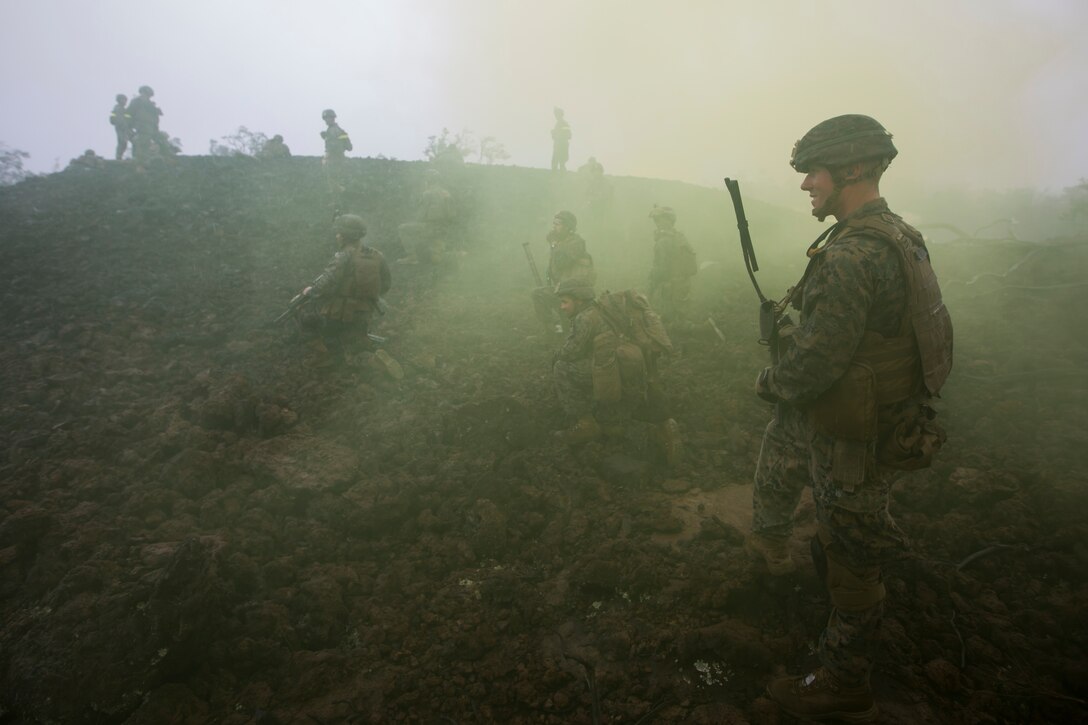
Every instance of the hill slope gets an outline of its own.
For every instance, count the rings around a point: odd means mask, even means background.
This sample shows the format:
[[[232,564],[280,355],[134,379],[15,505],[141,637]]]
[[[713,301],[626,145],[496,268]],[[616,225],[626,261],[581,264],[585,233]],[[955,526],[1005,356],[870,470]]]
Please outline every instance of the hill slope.
[[[663,374],[687,440],[687,460],[678,471],[662,466],[647,428],[633,423],[622,438],[571,452],[551,439],[563,422],[550,390],[550,343],[535,337],[522,242],[531,242],[540,263],[550,215],[560,207],[582,210],[580,180],[527,169],[465,167],[444,176],[461,212],[459,266],[438,275],[417,266],[395,265],[389,312],[376,327],[406,374],[397,380],[363,355],[332,371],[306,368],[304,346],[270,321],[330,257],[333,209],[363,214],[374,245],[397,257],[397,225],[412,218],[423,166],[383,160],[352,160],[343,194],[331,199],[314,158],[269,165],[242,159],[182,158],[176,166],[137,174],[127,165],[65,172],[0,190],[0,271],[6,315],[0,334],[0,622],[0,718],[4,722],[684,722],[775,722],[774,708],[761,694],[775,664],[799,671],[828,607],[814,572],[775,582],[744,556],[741,542],[750,518],[750,481],[768,408],[750,393],[763,357],[756,340],[755,300],[739,262],[731,212],[721,192],[668,182],[616,178],[612,210],[581,220],[605,287],[638,286],[649,269],[651,203],[670,204],[705,262],[698,294],[702,317],[713,315],[725,341],[706,325],[685,336]],[[896,489],[893,513],[916,542],[911,556],[888,569],[888,624],[874,680],[888,722],[1062,721],[1085,716],[1086,669],[1085,373],[1088,351],[1081,335],[1056,336],[1042,324],[1077,303],[1085,246],[961,245],[934,250],[957,328],[957,365],[945,405],[952,441],[939,464]],[[799,277],[810,220],[747,200],[768,292]],[[797,557],[805,558],[814,509],[805,502],[798,513]]]

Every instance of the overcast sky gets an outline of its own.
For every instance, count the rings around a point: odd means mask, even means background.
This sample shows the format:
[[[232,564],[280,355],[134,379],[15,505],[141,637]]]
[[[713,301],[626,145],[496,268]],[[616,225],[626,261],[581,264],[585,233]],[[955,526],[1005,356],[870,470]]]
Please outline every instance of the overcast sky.
[[[446,127],[497,137],[520,166],[548,165],[553,107],[562,105],[573,128],[572,167],[594,154],[610,173],[679,179],[711,185],[727,175],[771,185],[796,183],[787,163],[791,146],[812,124],[832,115],[863,112],[879,119],[894,135],[901,154],[893,169],[918,183],[995,188],[1036,186],[1060,189],[1088,175],[1088,0],[825,0],[814,2],[703,0],[421,0],[292,2],[285,0],[142,0],[0,0],[0,143],[30,152],[33,170],[49,171],[90,147],[110,158],[115,140],[107,119],[115,94],[150,84],[163,111],[162,127],[182,140],[184,154],[207,154],[209,143],[239,128],[283,135],[295,154],[320,155],[321,110],[332,106],[354,141],[356,155],[420,159],[428,136]]]

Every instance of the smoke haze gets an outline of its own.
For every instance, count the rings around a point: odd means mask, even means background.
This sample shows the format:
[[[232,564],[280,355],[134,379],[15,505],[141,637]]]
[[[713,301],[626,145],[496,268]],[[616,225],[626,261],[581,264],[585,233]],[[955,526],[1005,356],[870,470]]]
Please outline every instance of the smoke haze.
[[[796,180],[786,165],[791,144],[821,119],[842,113],[867,113],[890,128],[902,153],[887,184],[952,185],[982,188],[1063,187],[1088,173],[1088,43],[1088,6],[1078,0],[885,3],[850,1],[803,4],[774,0],[756,6],[698,0],[680,3],[556,0],[549,2],[329,2],[316,9],[289,2],[87,3],[49,1],[11,4],[0,37],[0,95],[7,111],[0,123],[0,142],[31,152],[31,168],[44,171],[91,147],[109,156],[113,133],[106,120],[114,95],[150,83],[165,114],[162,127],[182,140],[185,154],[207,153],[208,143],[245,125],[252,130],[283,134],[296,154],[320,155],[321,108],[334,107],[355,142],[355,155],[420,158],[427,137],[446,127],[498,138],[517,165],[546,166],[553,105],[565,108],[574,132],[571,163],[575,168],[593,154],[614,174],[664,177],[717,186],[724,174],[746,179],[770,193],[792,188]]]

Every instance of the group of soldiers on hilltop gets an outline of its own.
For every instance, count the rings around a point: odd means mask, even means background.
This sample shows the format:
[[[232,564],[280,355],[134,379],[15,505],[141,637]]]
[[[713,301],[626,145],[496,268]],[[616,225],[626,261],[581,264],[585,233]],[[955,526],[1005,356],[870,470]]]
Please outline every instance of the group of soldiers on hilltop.
[[[851,113],[818,123],[795,144],[789,164],[801,175],[815,218],[837,220],[808,247],[806,272],[781,300],[764,300],[772,362],[756,376],[753,393],[774,405],[774,415],[764,432],[754,478],[753,525],[744,545],[772,577],[790,576],[795,568],[791,540],[795,512],[805,487],[812,488],[818,531],[810,546],[813,564],[831,599],[831,613],[818,644],[819,666],[804,675],[774,678],[767,692],[783,711],[801,719],[867,722],[879,717],[870,680],[886,595],[880,567],[905,547],[905,538],[888,511],[891,485],[903,473],[928,467],[947,438],[930,403],[940,392],[952,368],[952,327],[923,236],[889,209],[878,184],[898,152],[887,129],[870,117]],[[572,425],[556,435],[572,447],[623,434],[624,425],[635,419],[650,424],[667,462],[677,464],[681,450],[680,430],[658,378],[658,360],[673,350],[669,333],[683,329],[698,261],[669,206],[651,209],[655,243],[648,298],[633,290],[597,293],[595,264],[572,211],[557,211],[546,237],[549,253],[546,275],[530,297],[545,339],[561,341],[550,361],[554,391]],[[372,316],[380,312],[393,279],[384,256],[364,243],[366,224],[355,214],[342,214],[333,222],[338,251],[328,266],[299,296],[314,300],[320,337],[342,349],[348,338],[366,341]],[[137,158],[170,144],[158,126],[159,112],[146,86],[130,104],[117,97],[118,159],[131,140]],[[435,263],[445,252],[448,194],[429,171],[411,256],[419,263]],[[352,142],[330,109],[324,113],[325,168],[331,191],[341,187],[343,159]],[[570,127],[557,107],[551,169],[562,173],[569,158]],[[791,308],[801,317],[794,325]]]
[[[139,88],[137,96],[130,100],[123,94],[117,94],[116,103],[110,115],[110,122],[114,128],[117,140],[115,159],[120,162],[131,142],[133,159],[138,163],[145,163],[155,156],[170,157],[177,153],[178,149],[171,141],[169,135],[160,129],[160,118],[164,113],[153,100],[154,92],[150,86],[144,85]]]

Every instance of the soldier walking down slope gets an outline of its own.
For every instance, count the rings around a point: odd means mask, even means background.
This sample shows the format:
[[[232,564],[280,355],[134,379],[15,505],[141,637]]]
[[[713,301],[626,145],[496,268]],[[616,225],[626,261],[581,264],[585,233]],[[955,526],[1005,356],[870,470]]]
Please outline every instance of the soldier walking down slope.
[[[362,342],[365,346],[371,317],[381,309],[380,297],[390,290],[392,281],[390,269],[381,252],[365,245],[366,225],[358,215],[342,214],[334,223],[338,251],[322,273],[302,292],[302,296],[315,298],[317,313],[306,320],[306,327],[317,330],[322,338],[313,344],[317,362],[328,360],[330,352],[342,357],[346,348]]]
[[[655,224],[653,264],[650,275],[650,299],[671,332],[689,325],[692,281],[698,270],[696,254],[683,233],[676,229],[676,213],[671,207],[655,205],[649,215]]]
[[[127,96],[118,93],[115,98],[116,103],[110,114],[110,122],[115,130],[117,141],[115,159],[121,161],[133,136],[131,117],[127,109]]]
[[[878,188],[882,174],[897,154],[891,135],[872,117],[847,114],[819,123],[795,145],[790,164],[805,176],[800,188],[808,193],[817,219],[833,216],[838,221],[808,249],[809,264],[801,280],[783,301],[800,310],[802,324],[793,328],[784,317],[777,361],[758,375],[756,394],[776,404],[774,417],[765,432],[755,475],[753,532],[746,544],[774,575],[788,574],[794,567],[788,546],[793,514],[805,485],[812,485],[819,533],[812,543],[814,563],[828,590],[833,610],[819,641],[819,667],[808,674],[774,680],[767,690],[783,711],[803,719],[873,720],[878,713],[869,682],[886,593],[880,569],[906,541],[888,511],[890,486],[901,472],[926,467],[945,438],[927,402],[939,392],[952,366],[952,326],[921,234],[890,211]]]
[[[325,109],[322,113],[322,118],[325,122],[327,127],[320,135],[324,141],[325,153],[323,159],[323,164],[330,191],[337,192],[343,192],[343,166],[346,153],[354,149],[348,133],[341,128],[336,121],[337,115],[333,109]]]
[[[563,328],[558,316],[560,303],[555,290],[563,281],[573,278],[579,279],[592,286],[595,280],[595,274],[592,257],[587,253],[585,240],[577,234],[577,217],[572,213],[566,210],[557,212],[553,219],[552,229],[547,236],[549,247],[549,259],[544,286],[534,289],[532,297],[536,314],[546,333],[562,333]]]
[[[567,162],[569,158],[569,145],[572,134],[571,127],[565,119],[563,109],[556,107],[554,110],[555,124],[551,132],[551,137],[553,141],[553,148],[551,166],[551,171],[565,171]]]

